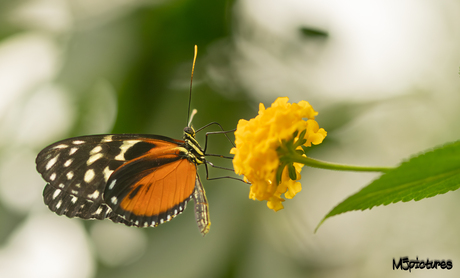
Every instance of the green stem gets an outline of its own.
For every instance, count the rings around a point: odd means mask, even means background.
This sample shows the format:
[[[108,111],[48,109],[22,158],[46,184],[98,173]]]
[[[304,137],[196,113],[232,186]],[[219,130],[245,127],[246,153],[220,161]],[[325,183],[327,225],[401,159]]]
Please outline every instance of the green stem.
[[[305,157],[297,154],[286,155],[286,159],[291,162],[301,163],[308,166],[318,168],[335,170],[344,171],[349,171],[372,172],[387,172],[395,168],[392,167],[380,167],[364,166],[348,165],[332,163],[318,160],[309,157]]]

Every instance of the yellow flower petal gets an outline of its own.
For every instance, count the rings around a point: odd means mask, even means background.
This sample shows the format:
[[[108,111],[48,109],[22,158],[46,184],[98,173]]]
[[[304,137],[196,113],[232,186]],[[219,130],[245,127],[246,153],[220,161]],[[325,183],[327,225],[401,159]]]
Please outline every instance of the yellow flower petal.
[[[283,208],[281,194],[291,200],[301,189],[301,185],[298,181],[303,164],[295,163],[296,180],[290,179],[288,169],[284,168],[279,185],[276,177],[280,164],[279,149],[283,143],[293,139],[296,131],[298,136],[306,129],[305,137],[306,141],[305,146],[309,146],[319,144],[323,141],[327,134],[325,130],[319,127],[314,117],[318,114],[307,101],[290,104],[288,97],[279,97],[268,109],[260,102],[258,116],[250,120],[240,120],[235,131],[235,143],[236,147],[231,149],[230,153],[234,155],[233,163],[236,174],[244,175],[244,179],[252,183],[248,197],[255,200],[266,200],[268,207],[276,211]]]
[[[273,209],[275,212],[284,208],[283,204],[281,203],[285,200],[284,199],[277,197],[271,196],[273,197],[270,197],[267,203],[268,208]]]

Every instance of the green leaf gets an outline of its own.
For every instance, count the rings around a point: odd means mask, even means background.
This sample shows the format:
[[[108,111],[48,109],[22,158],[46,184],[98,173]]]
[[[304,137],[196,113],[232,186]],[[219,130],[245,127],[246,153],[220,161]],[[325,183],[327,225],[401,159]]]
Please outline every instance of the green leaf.
[[[304,37],[309,38],[326,38],[328,37],[328,33],[324,31],[317,29],[306,27],[302,27],[301,29],[300,27],[300,32]]]
[[[418,201],[425,198],[431,197],[451,191],[456,190],[460,187],[460,140],[423,153],[403,163],[398,167],[388,172],[367,186],[357,193],[349,197],[329,212],[318,225],[315,231],[320,227],[325,220],[335,215],[354,210],[363,210],[370,209],[375,206],[384,205],[401,201],[406,202],[413,200]]]

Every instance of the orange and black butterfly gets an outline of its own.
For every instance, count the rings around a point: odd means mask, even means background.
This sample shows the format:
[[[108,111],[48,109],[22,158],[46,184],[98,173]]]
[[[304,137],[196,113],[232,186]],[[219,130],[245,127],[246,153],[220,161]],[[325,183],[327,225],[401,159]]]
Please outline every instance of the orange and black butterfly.
[[[170,220],[183,212],[188,202],[193,198],[195,206],[195,215],[200,232],[204,235],[209,231],[210,225],[207,197],[197,172],[197,165],[206,164],[205,153],[195,138],[195,131],[189,124],[184,130],[183,141],[157,135],[123,134],[95,135],[76,137],[57,142],[43,149],[36,158],[37,169],[47,183],[43,193],[45,203],[53,212],[70,217],[79,217],[85,219],[109,219],[115,222],[138,227],[154,227]]]

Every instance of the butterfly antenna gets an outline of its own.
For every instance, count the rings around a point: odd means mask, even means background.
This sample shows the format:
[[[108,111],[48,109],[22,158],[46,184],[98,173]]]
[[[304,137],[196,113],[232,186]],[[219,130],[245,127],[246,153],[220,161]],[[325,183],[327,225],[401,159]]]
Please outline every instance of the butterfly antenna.
[[[193,115],[191,117],[190,112],[191,106],[192,90],[192,86],[194,70],[197,54],[197,45],[195,45],[194,48],[194,55],[192,67],[191,76],[190,86],[189,95],[189,99],[188,112],[187,114],[189,118],[187,120],[188,125],[186,126],[190,126],[193,116],[196,112],[194,113],[192,112]]]

